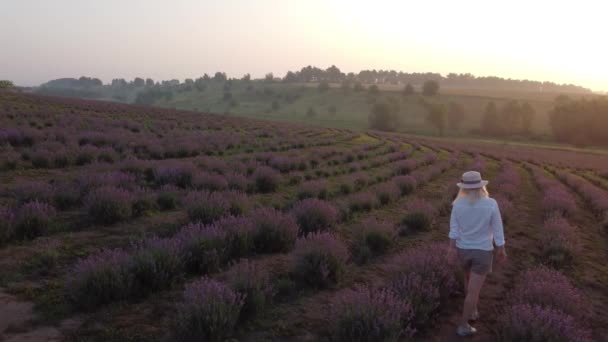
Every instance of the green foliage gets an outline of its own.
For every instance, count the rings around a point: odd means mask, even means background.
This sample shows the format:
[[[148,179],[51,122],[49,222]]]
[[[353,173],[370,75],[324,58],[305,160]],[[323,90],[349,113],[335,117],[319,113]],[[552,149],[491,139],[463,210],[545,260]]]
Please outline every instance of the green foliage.
[[[321,81],[318,86],[318,90],[321,92],[327,92],[330,88],[330,86],[328,82],[326,81]]]
[[[373,105],[371,112],[368,118],[370,128],[385,131],[391,131],[395,130],[399,123],[398,113],[400,108],[398,102],[393,99],[394,98],[389,98],[389,100],[385,102],[378,102]]]
[[[422,91],[423,95],[428,96],[433,96],[438,95],[439,91],[439,84],[437,81],[433,80],[428,80],[424,82]]]
[[[572,100],[564,97],[556,99],[554,106],[550,113],[550,124],[553,132],[557,140],[564,142],[571,143],[577,146],[585,146],[593,144],[602,145],[608,145],[608,112],[608,99],[606,96],[589,99]]]
[[[370,95],[378,95],[380,91],[379,90],[378,86],[376,84],[372,84],[368,89]]]
[[[14,85],[12,81],[6,80],[0,80],[0,89],[9,89],[14,87]]]
[[[404,88],[402,94],[405,96],[409,96],[415,94],[415,90],[413,86],[412,85],[408,83]]]
[[[447,119],[448,123],[448,127],[453,130],[458,130],[460,127],[465,117],[464,107],[459,103],[454,102],[450,102],[448,106]]]

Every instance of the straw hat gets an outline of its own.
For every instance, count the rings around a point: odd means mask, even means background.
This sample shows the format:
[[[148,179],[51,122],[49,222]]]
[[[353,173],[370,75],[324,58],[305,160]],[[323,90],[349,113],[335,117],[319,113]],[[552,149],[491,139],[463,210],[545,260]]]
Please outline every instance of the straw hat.
[[[466,171],[462,176],[461,182],[456,185],[462,189],[471,189],[480,188],[488,184],[488,180],[482,180],[480,172],[475,171]]]

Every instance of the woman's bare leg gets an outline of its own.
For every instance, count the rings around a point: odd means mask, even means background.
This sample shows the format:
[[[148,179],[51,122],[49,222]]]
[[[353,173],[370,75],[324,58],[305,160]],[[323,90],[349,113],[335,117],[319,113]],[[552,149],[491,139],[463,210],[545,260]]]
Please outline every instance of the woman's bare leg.
[[[466,326],[472,314],[476,311],[480,291],[482,287],[486,277],[486,275],[481,275],[471,272],[468,278],[468,283],[464,305],[463,313],[461,321],[461,326]]]

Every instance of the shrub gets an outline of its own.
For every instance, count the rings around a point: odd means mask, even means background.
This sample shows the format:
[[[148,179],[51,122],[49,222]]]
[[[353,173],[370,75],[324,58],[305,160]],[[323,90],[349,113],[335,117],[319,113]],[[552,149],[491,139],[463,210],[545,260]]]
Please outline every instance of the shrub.
[[[384,221],[380,221],[374,218],[365,219],[354,227],[354,242],[352,248],[352,252],[353,258],[357,263],[362,264],[368,262],[370,258],[379,255],[384,254],[394,242],[396,235],[395,227],[391,223]]]
[[[415,169],[418,165],[418,164],[417,160],[413,159],[405,159],[407,160],[402,160],[394,163],[393,168],[395,174],[398,175],[406,175],[408,174]]]
[[[330,306],[330,315],[332,321],[330,334],[333,340],[347,342],[398,341],[413,336],[414,332],[409,323],[412,317],[412,312],[409,304],[389,289],[376,289],[365,287],[358,287],[353,290],[346,290],[337,295]]]
[[[295,204],[295,205],[291,212],[296,219],[300,229],[299,232],[300,235],[305,235],[311,232],[332,230],[335,226],[338,220],[338,211],[328,202],[321,200],[308,198]]]
[[[14,222],[15,224],[15,215],[12,209],[0,205],[0,243],[2,243],[10,240],[14,237],[15,231]]]
[[[76,206],[81,203],[81,193],[80,189],[76,183],[68,181],[62,181],[54,184],[53,195],[53,203],[61,210],[65,210]]]
[[[229,206],[228,212],[229,210],[230,215],[237,216],[244,215],[248,213],[250,209],[251,205],[249,200],[246,194],[242,192],[234,190],[229,190],[231,191],[226,191],[219,194],[224,197],[228,202]]]
[[[549,264],[555,267],[561,267],[571,262],[579,247],[577,236],[574,227],[571,226],[566,219],[559,215],[553,215],[546,219],[542,228],[545,238],[542,243],[541,252],[545,261]]]
[[[272,302],[273,290],[270,280],[270,276],[267,270],[261,267],[257,264],[246,259],[244,259],[233,265],[227,274],[227,283],[238,293],[244,296],[244,305],[241,311],[241,318],[244,319],[251,317],[262,311]]]
[[[257,168],[252,175],[255,185],[257,191],[263,193],[267,193],[272,192],[276,190],[279,184],[280,176],[278,172],[271,168],[266,166],[262,166]]]
[[[493,197],[496,201],[500,209],[501,217],[503,221],[505,223],[512,219],[514,212],[515,209],[513,204],[510,199],[509,199],[505,196],[499,193]]]
[[[178,241],[182,259],[188,272],[199,274],[205,274],[218,271],[223,263],[227,261],[226,232],[215,225],[206,225],[199,223],[191,223],[181,228],[175,236],[176,241]]]
[[[105,186],[93,190],[86,196],[85,203],[86,211],[93,220],[95,222],[103,224],[111,224],[128,219],[132,214],[132,209],[133,197],[129,191],[111,186]]]
[[[15,221],[15,236],[20,239],[32,239],[46,233],[55,215],[55,211],[53,207],[45,203],[36,201],[32,201],[24,204],[17,210]]]
[[[132,217],[138,217],[143,216],[158,209],[156,201],[153,193],[143,188],[141,188],[133,194],[132,213]]]
[[[369,211],[376,207],[377,207],[377,201],[376,196],[369,192],[361,192],[349,196],[348,200],[347,200],[350,211],[354,212],[363,211]]]
[[[417,247],[397,255],[388,266],[389,272],[395,275],[389,286],[399,295],[410,303],[414,314],[414,326],[418,328],[426,327],[436,317],[439,307],[456,291],[457,283],[453,267],[448,265],[445,258],[445,253],[448,245],[438,243],[427,246]]]
[[[216,224],[220,229],[226,233],[225,243],[226,245],[226,255],[230,258],[238,258],[247,256],[251,254],[255,251],[254,239],[255,229],[254,221],[249,218],[242,217],[228,216],[217,221]]]
[[[212,193],[205,191],[195,191],[190,193],[184,198],[189,219],[194,222],[199,222],[205,224],[209,224],[227,215],[230,211],[230,204],[227,198],[222,194],[216,192]]]
[[[225,340],[231,336],[238,320],[244,303],[244,296],[236,292],[223,283],[211,279],[203,278],[186,286],[183,295],[183,302],[178,305],[174,326],[176,338],[181,341],[203,341],[220,342]]]
[[[18,203],[24,203],[34,201],[45,202],[49,203],[52,199],[55,188],[46,182],[36,181],[32,181],[17,185],[17,186],[8,193],[12,196],[20,202]]]
[[[135,295],[144,297],[151,292],[171,288],[177,279],[182,275],[184,266],[180,250],[181,248],[180,241],[176,239],[163,239],[154,237],[141,242],[136,248],[132,258],[131,272],[134,278]]]
[[[296,220],[292,215],[283,213],[277,210],[270,208],[262,208],[256,210],[250,215],[255,227],[253,239],[256,252],[265,253],[287,252],[293,249],[299,229]]]
[[[576,210],[576,203],[574,199],[571,194],[560,186],[553,186],[545,189],[542,204],[545,212],[547,216],[555,214],[569,215],[574,213]]]
[[[118,300],[126,300],[133,294],[133,276],[130,270],[132,262],[131,256],[122,250],[118,249],[112,250],[105,250],[78,261],[73,268],[66,282],[66,287],[68,298],[77,306],[87,309],[93,309],[99,305]]]
[[[499,328],[498,333],[500,341],[528,341],[532,342],[551,341],[574,341],[581,342],[592,341],[589,331],[577,324],[572,316],[570,316],[558,310],[534,305],[524,304],[517,304],[519,305],[508,306],[498,319],[498,324]]]
[[[209,173],[203,172],[205,173],[200,173],[195,176],[193,181],[197,188],[210,191],[217,191],[224,190],[228,188],[228,183],[225,177],[221,175],[217,174]]]
[[[247,178],[243,175],[238,173],[232,172],[233,173],[228,173],[226,176],[226,180],[230,189],[242,191],[246,191],[248,187],[248,182]]]
[[[395,183],[389,182],[377,186],[376,190],[376,194],[378,201],[381,205],[386,205],[390,203],[399,198],[401,191],[399,187]]]
[[[187,188],[192,187],[195,175],[197,171],[194,165],[188,164],[184,164],[182,165],[174,165],[160,166],[153,170],[152,178],[157,185],[164,185],[171,184],[183,188]]]
[[[403,176],[397,176],[393,178],[393,182],[397,185],[401,192],[401,195],[406,195],[410,193],[417,187],[417,183],[415,178],[410,175],[404,175],[406,176],[401,175]]]
[[[327,180],[316,180],[314,181],[309,181],[302,184],[298,190],[297,198],[301,200],[308,198],[318,198],[323,199],[327,198],[328,194],[327,185]]]
[[[160,190],[156,201],[158,206],[162,210],[171,210],[177,208],[179,201],[179,191],[176,187],[169,185],[164,185]]]
[[[406,213],[401,222],[405,230],[422,231],[430,229],[433,220],[436,213],[435,208],[430,204],[423,200],[417,199],[407,203],[405,209]]]
[[[302,238],[298,239],[293,254],[293,272],[302,282],[315,287],[326,287],[338,283],[341,277],[345,265],[348,258],[348,252],[347,248],[341,241],[331,234],[326,233],[312,233]]]
[[[517,284],[509,293],[507,297],[510,304],[523,304],[536,305],[549,308],[557,309],[582,321],[592,316],[591,306],[582,293],[572,285],[568,278],[560,272],[540,266],[526,270],[521,276]]]

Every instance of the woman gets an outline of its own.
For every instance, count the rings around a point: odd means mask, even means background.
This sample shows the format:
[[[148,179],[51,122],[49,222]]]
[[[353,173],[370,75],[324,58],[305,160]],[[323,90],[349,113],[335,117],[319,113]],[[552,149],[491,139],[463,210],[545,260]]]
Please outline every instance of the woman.
[[[449,236],[450,240],[450,245],[448,253],[448,262],[453,265],[458,261],[464,272],[465,299],[462,317],[457,329],[457,335],[466,336],[476,333],[476,329],[469,324],[469,320],[477,320],[479,316],[477,306],[480,291],[488,273],[492,272],[493,248],[493,241],[497,248],[497,255],[499,263],[506,260],[505,244],[502,220],[497,203],[494,199],[490,198],[486,188],[488,181],[482,179],[480,173],[475,171],[468,171],[463,174],[461,182],[457,184],[460,190],[453,204],[451,215]]]

